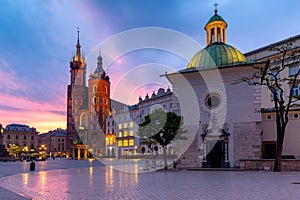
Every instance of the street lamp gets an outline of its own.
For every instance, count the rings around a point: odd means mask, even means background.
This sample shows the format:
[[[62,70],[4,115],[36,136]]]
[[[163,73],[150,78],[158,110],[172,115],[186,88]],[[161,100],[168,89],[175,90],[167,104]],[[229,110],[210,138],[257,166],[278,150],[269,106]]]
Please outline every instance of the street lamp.
[[[160,138],[162,139],[163,143],[162,147],[163,145],[163,157],[165,168],[166,171],[167,169],[167,163],[166,154],[166,150],[165,141],[166,141],[164,137],[163,138],[164,135],[162,131],[160,134]]]
[[[41,155],[41,159],[44,160],[45,160],[45,152],[47,148],[46,149],[45,145],[41,145],[39,148],[39,152]]]

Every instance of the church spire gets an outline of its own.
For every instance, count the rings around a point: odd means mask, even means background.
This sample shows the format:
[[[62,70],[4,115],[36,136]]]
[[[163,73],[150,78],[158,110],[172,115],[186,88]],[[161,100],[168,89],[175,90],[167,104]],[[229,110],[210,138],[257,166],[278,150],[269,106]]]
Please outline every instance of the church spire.
[[[99,52],[99,56],[97,58],[97,67],[95,71],[95,73],[103,74],[102,73],[104,72],[103,65],[103,59],[101,55],[101,49]]]
[[[81,47],[79,39],[79,34],[80,30],[79,32],[79,27],[77,27],[77,36],[78,36],[76,48],[77,48],[76,53],[75,59],[76,61],[80,61],[81,59]]]

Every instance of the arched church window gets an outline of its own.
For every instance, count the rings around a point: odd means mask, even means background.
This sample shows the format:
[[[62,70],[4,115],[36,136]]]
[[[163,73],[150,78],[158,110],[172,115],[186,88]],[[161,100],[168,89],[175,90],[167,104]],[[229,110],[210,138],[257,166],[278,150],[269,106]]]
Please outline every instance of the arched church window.
[[[215,36],[214,32],[214,28],[212,28],[211,31],[211,43],[215,42],[214,41],[214,34]]]
[[[220,42],[221,42],[221,31],[219,27],[217,29],[217,41]]]
[[[97,86],[95,84],[93,87],[93,92],[96,92],[97,88]]]
[[[80,126],[85,127],[86,127],[87,123],[87,115],[84,113],[83,113],[80,118]]]

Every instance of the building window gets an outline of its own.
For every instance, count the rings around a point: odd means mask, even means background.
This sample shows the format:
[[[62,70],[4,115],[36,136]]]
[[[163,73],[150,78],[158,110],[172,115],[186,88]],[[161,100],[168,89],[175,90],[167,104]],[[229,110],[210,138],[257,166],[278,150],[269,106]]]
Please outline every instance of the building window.
[[[120,123],[118,126],[119,130],[123,129],[122,128],[122,125]]]
[[[128,136],[128,132],[126,131],[124,131],[124,137],[127,137]]]
[[[206,106],[209,108],[215,108],[219,106],[221,102],[219,95],[215,94],[209,94],[206,98]]]
[[[34,140],[34,136],[31,136],[31,140]]]
[[[26,135],[25,134],[23,138],[24,138],[25,141],[26,139]]]
[[[114,126],[114,121],[112,121],[112,126]]]
[[[299,69],[299,65],[298,67],[297,64],[292,64],[289,68],[289,76],[295,76],[297,73]]]
[[[133,136],[134,135],[132,129],[129,133],[130,136]]]
[[[18,135],[16,135],[15,138],[18,139]]]
[[[123,126],[125,128],[129,127],[128,126],[127,123],[124,123]]]
[[[122,137],[122,132],[119,132],[118,137]]]
[[[292,91],[292,96],[295,97],[299,95],[299,90],[298,85],[294,85],[296,86],[293,86]]]
[[[10,139],[10,135],[7,135],[7,139]]]
[[[34,144],[31,144],[31,149],[34,149]]]
[[[128,146],[128,140],[124,140],[124,146]]]
[[[129,141],[129,146],[134,146],[134,141],[135,140],[131,139]]]
[[[93,92],[96,92],[97,88],[97,86],[95,84],[93,87]]]
[[[275,91],[277,99],[279,100],[280,96],[280,92],[279,89],[276,89]],[[275,100],[275,96],[273,92],[272,92],[271,96],[271,100],[275,101],[273,100]]]
[[[123,143],[120,139],[120,141],[118,141],[118,145],[120,148],[123,144]]]
[[[172,103],[170,103],[170,108],[172,108]]]
[[[271,72],[272,76],[271,74],[271,80],[276,80],[274,79],[278,80],[280,77],[280,73],[278,73],[278,69],[276,68],[277,69],[272,69]]]
[[[62,139],[62,142],[64,142],[64,139]]]
[[[107,126],[110,127],[110,122],[108,120]]]
[[[130,122],[130,128],[133,128],[133,122]]]
[[[263,142],[263,158],[266,159],[275,159],[276,155],[276,142]]]

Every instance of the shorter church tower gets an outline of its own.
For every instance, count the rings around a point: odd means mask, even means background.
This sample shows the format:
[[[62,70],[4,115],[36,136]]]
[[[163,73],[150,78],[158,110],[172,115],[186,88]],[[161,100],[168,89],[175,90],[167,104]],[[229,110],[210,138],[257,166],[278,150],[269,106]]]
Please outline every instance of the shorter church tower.
[[[97,155],[105,155],[105,138],[106,122],[106,118],[110,110],[110,81],[109,77],[106,73],[103,68],[103,59],[100,51],[97,60],[97,67],[93,73],[89,75],[88,85],[89,89],[88,96],[89,98],[88,109],[91,113],[91,117],[92,119],[90,125],[90,139],[93,141],[90,141],[90,149],[92,149],[93,153]]]

